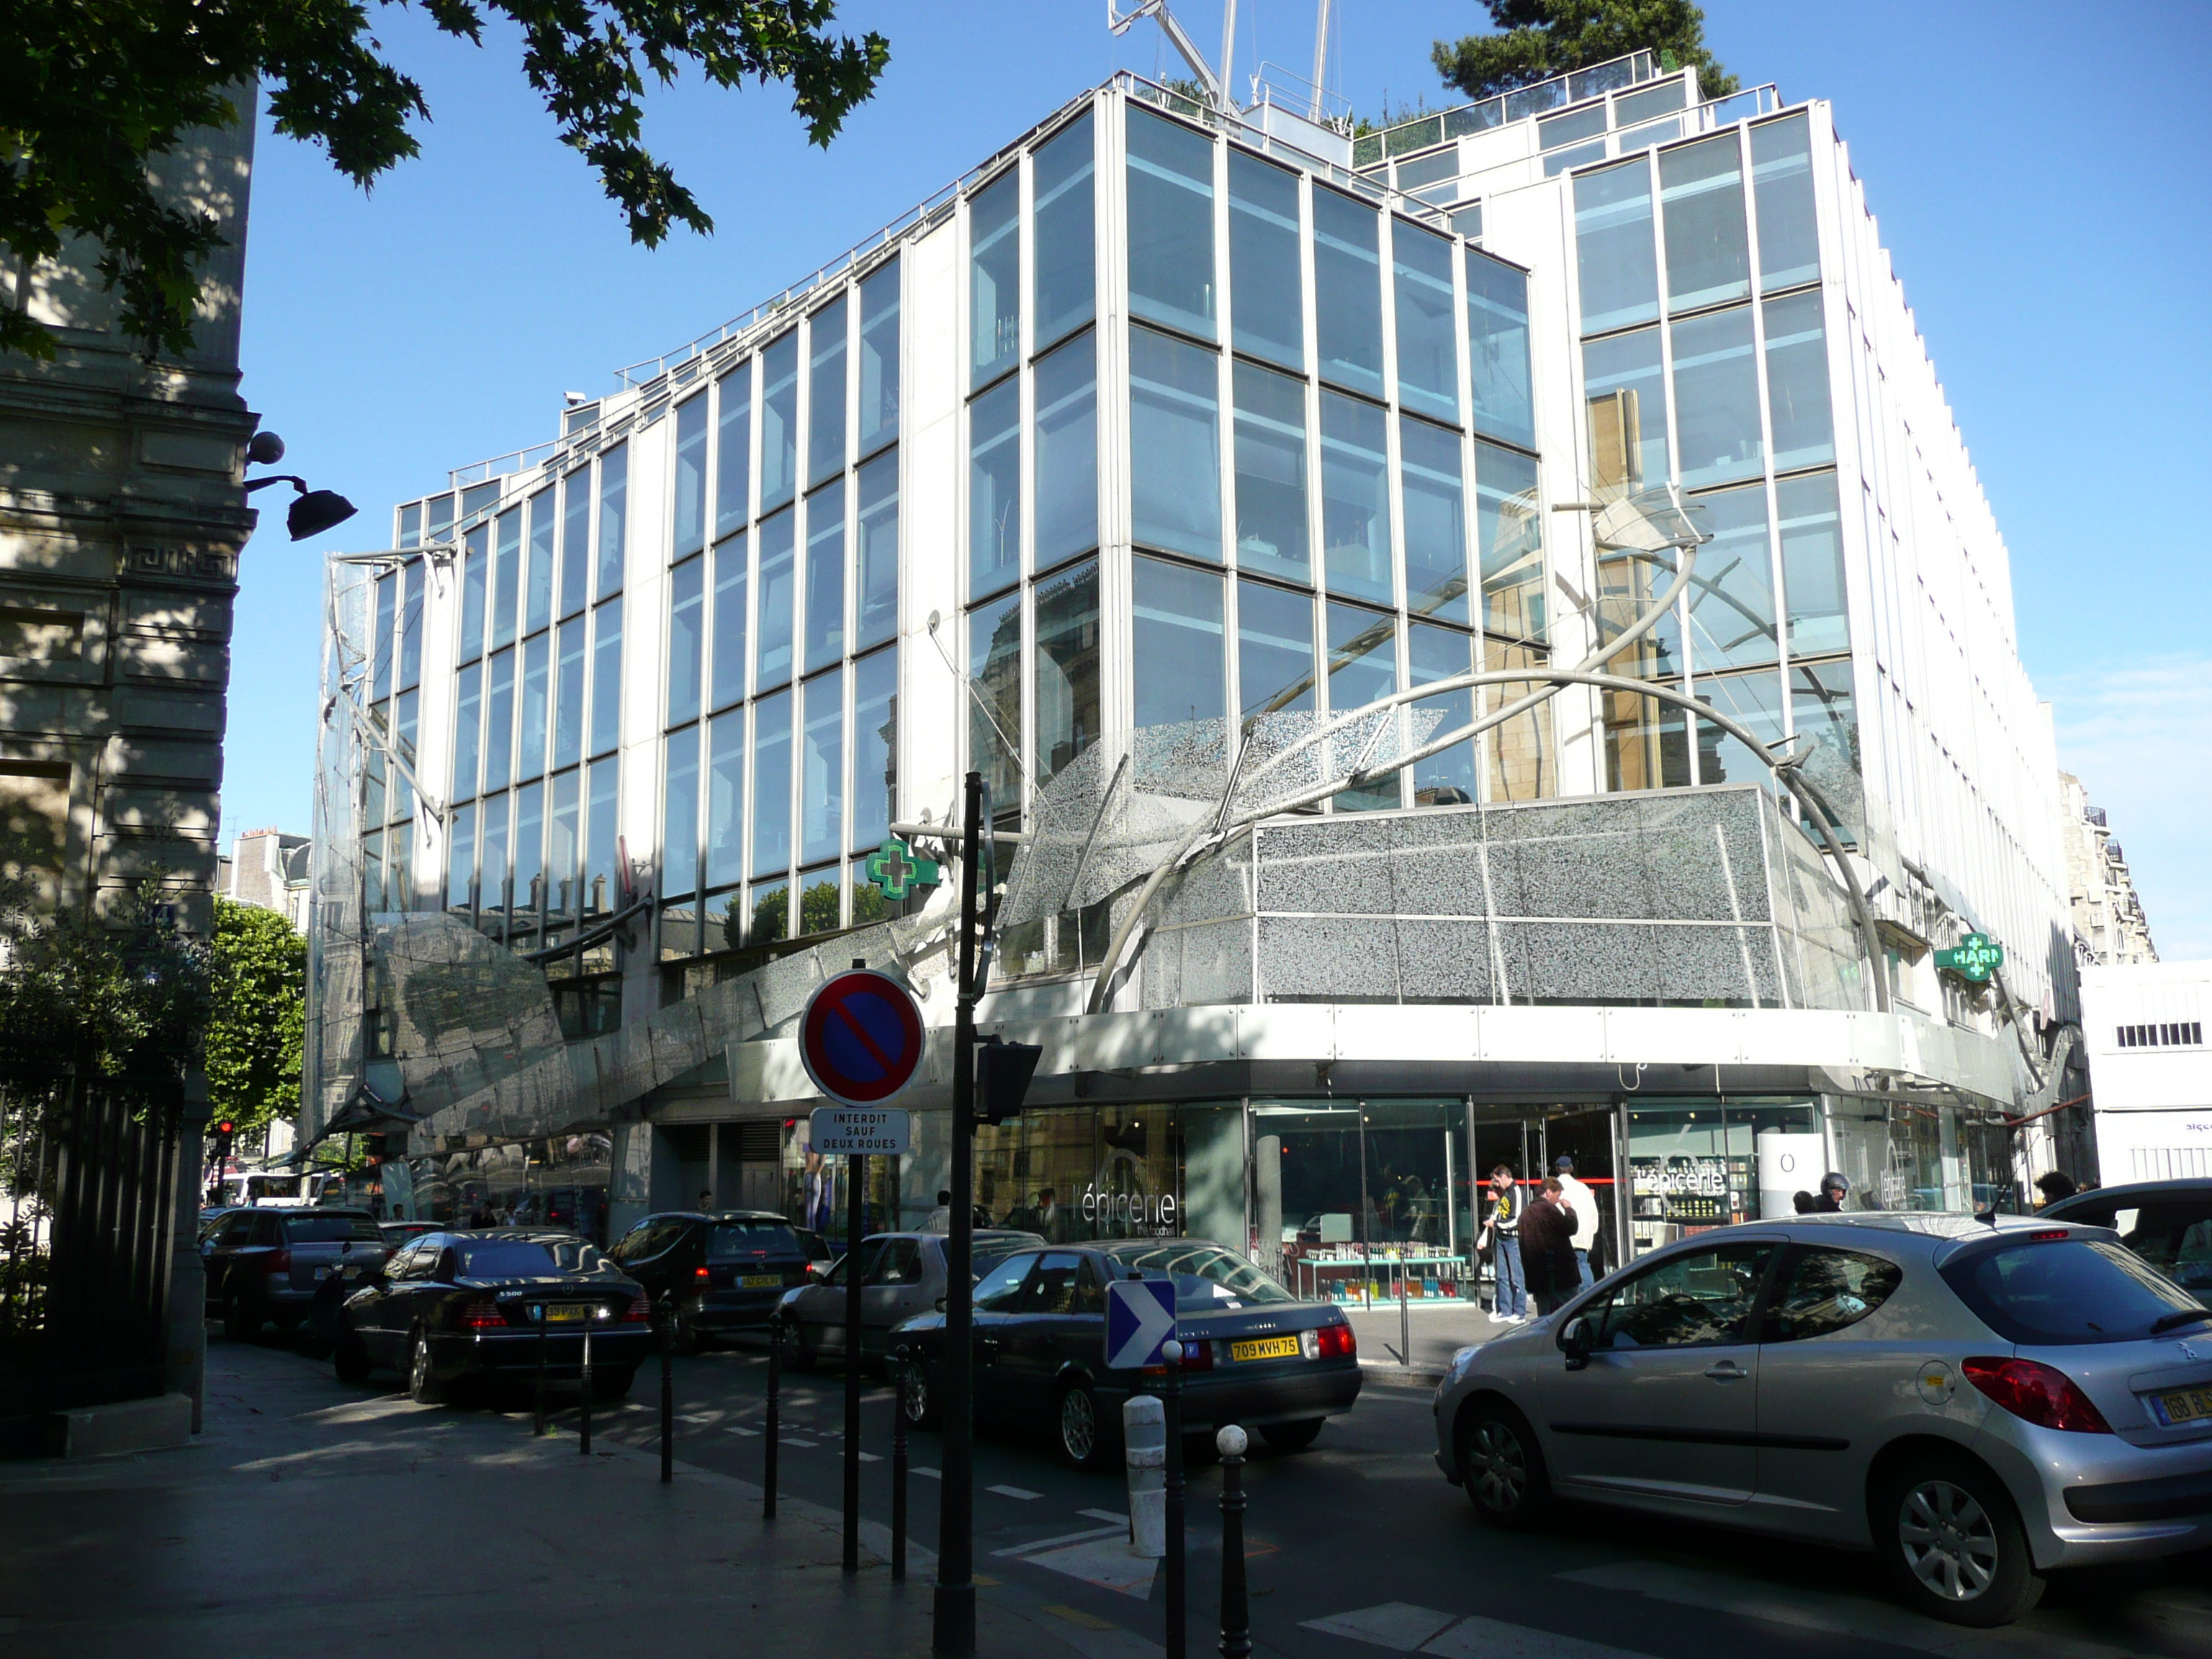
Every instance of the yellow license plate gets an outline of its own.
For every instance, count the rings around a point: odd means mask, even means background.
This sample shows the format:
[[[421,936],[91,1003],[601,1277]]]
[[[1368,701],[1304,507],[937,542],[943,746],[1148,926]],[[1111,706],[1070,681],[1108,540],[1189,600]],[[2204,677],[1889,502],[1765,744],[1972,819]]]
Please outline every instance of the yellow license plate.
[[[2199,1387],[2165,1391],[2155,1396],[2163,1416],[2168,1425],[2174,1425],[2212,1418],[2212,1387]]]
[[[781,1274],[753,1274],[743,1276],[738,1281],[741,1288],[754,1289],[780,1288],[783,1282]]]
[[[1232,1361],[1240,1362],[1297,1357],[1300,1351],[1299,1340],[1296,1335],[1231,1342],[1231,1355]]]
[[[593,1310],[590,1304],[547,1304],[544,1310],[544,1318],[547,1323],[586,1322],[592,1317]]]

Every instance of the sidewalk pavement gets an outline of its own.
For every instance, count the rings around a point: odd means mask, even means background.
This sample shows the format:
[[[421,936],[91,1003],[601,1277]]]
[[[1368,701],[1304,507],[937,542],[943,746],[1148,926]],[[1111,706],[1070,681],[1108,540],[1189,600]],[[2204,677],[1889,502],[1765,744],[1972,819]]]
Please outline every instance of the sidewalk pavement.
[[[185,1449],[67,1463],[0,1464],[0,1653],[73,1659],[383,1658],[429,1652],[617,1658],[738,1650],[750,1659],[817,1659],[827,1652],[917,1659],[929,1654],[933,1554],[911,1546],[908,1581],[889,1581],[887,1528],[864,1527],[864,1570],[845,1577],[838,1516],[786,1496],[776,1522],[761,1521],[758,1486],[679,1462],[672,1485],[659,1484],[657,1455],[600,1441],[586,1458],[573,1431],[533,1438],[526,1418],[416,1406],[401,1395],[351,1395],[296,1353],[227,1342],[210,1347],[204,1434]],[[979,1653],[1013,1659],[1158,1659],[1159,1643],[1005,1583],[980,1592]]]
[[[1411,1299],[1406,1305],[1402,1320],[1399,1303],[1377,1300],[1370,1310],[1353,1304],[1346,1305],[1366,1379],[1370,1383],[1432,1386],[1441,1379],[1455,1352],[1468,1345],[1494,1340],[1520,1328],[1494,1320],[1486,1310],[1472,1303],[1452,1299]]]

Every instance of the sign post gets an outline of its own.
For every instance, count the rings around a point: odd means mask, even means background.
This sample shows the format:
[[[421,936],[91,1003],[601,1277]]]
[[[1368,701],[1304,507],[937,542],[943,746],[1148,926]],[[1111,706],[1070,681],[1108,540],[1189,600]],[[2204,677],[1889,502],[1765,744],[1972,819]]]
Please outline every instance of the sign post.
[[[1173,1279],[1116,1279],[1108,1283],[1103,1359],[1108,1370],[1165,1368],[1164,1387],[1166,1630],[1166,1659],[1184,1659],[1187,1639],[1184,1517],[1185,1490],[1181,1445],[1180,1376],[1183,1351],[1178,1337]]]
[[[810,1120],[810,1143],[815,1153],[847,1159],[848,1218],[845,1260],[846,1299],[843,1571],[859,1572],[863,1243],[868,1160],[872,1155],[901,1156],[911,1150],[908,1114],[880,1104],[907,1087],[920,1063],[927,1042],[919,1009],[902,984],[855,961],[851,971],[831,976],[811,996],[801,1021],[799,1047],[802,1061],[818,1090],[842,1105],[816,1109]]]
[[[939,1656],[972,1656],[976,1645],[975,1588],[973,1581],[972,1336],[974,1036],[977,931],[981,919],[976,890],[983,794],[981,773],[970,770],[964,779],[950,1170],[951,1224],[945,1248],[947,1283],[942,1352],[945,1392],[939,1571],[933,1607],[933,1650]]]

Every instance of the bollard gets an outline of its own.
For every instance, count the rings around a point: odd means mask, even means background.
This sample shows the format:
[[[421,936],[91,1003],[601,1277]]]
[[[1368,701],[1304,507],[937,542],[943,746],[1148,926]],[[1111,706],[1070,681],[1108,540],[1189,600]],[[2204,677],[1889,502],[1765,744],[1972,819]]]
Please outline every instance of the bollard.
[[[1181,1376],[1183,1347],[1172,1338],[1161,1343],[1159,1352],[1166,1367],[1164,1401],[1165,1466],[1164,1498],[1165,1540],[1166,1659],[1186,1659],[1187,1632],[1185,1533],[1185,1478],[1181,1442]]]
[[[1219,1652],[1223,1659],[1249,1659],[1251,1650],[1243,1519],[1247,1503],[1241,1484],[1241,1470],[1249,1442],[1244,1430],[1231,1424],[1218,1430],[1214,1440],[1223,1462],[1223,1492],[1219,1501],[1223,1517],[1221,1601]]]
[[[672,1348],[672,1343],[673,1308],[669,1291],[664,1291],[659,1303],[660,1414],[660,1481],[665,1484],[672,1482],[674,1424]]]
[[[531,1310],[538,1322],[533,1435],[542,1437],[548,1431],[545,1405],[546,1355],[546,1329],[544,1319],[544,1310],[542,1304]]]
[[[1134,1395],[1123,1403],[1125,1462],[1127,1484],[1131,1554],[1140,1558],[1159,1559],[1165,1554],[1165,1447],[1164,1408],[1160,1398],[1149,1395]]]
[[[907,1510],[908,1463],[908,1456],[907,1426],[903,1403],[907,1371],[912,1359],[908,1344],[896,1346],[890,1364],[893,1393],[893,1419],[891,1449],[891,1543],[890,1577],[894,1582],[902,1582],[906,1577],[908,1514]]]
[[[1400,1272],[1401,1340],[1400,1353],[1401,1366],[1410,1367],[1410,1330],[1406,1267],[1401,1265]]]
[[[763,1519],[772,1519],[775,1517],[778,1469],[780,1364],[781,1342],[773,1326],[770,1333],[764,1437],[763,1492]]]
[[[592,1389],[590,1323],[586,1322],[583,1335],[580,1401],[580,1455],[589,1456],[592,1449]]]

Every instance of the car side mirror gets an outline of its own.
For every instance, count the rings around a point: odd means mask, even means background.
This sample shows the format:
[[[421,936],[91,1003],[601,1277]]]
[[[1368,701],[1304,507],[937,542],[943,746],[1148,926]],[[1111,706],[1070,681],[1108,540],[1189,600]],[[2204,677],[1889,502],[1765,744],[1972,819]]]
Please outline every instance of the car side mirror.
[[[1557,1345],[1566,1358],[1566,1369],[1571,1371],[1584,1369],[1589,1365],[1593,1334],[1588,1319],[1578,1316],[1566,1323],[1556,1338]]]

